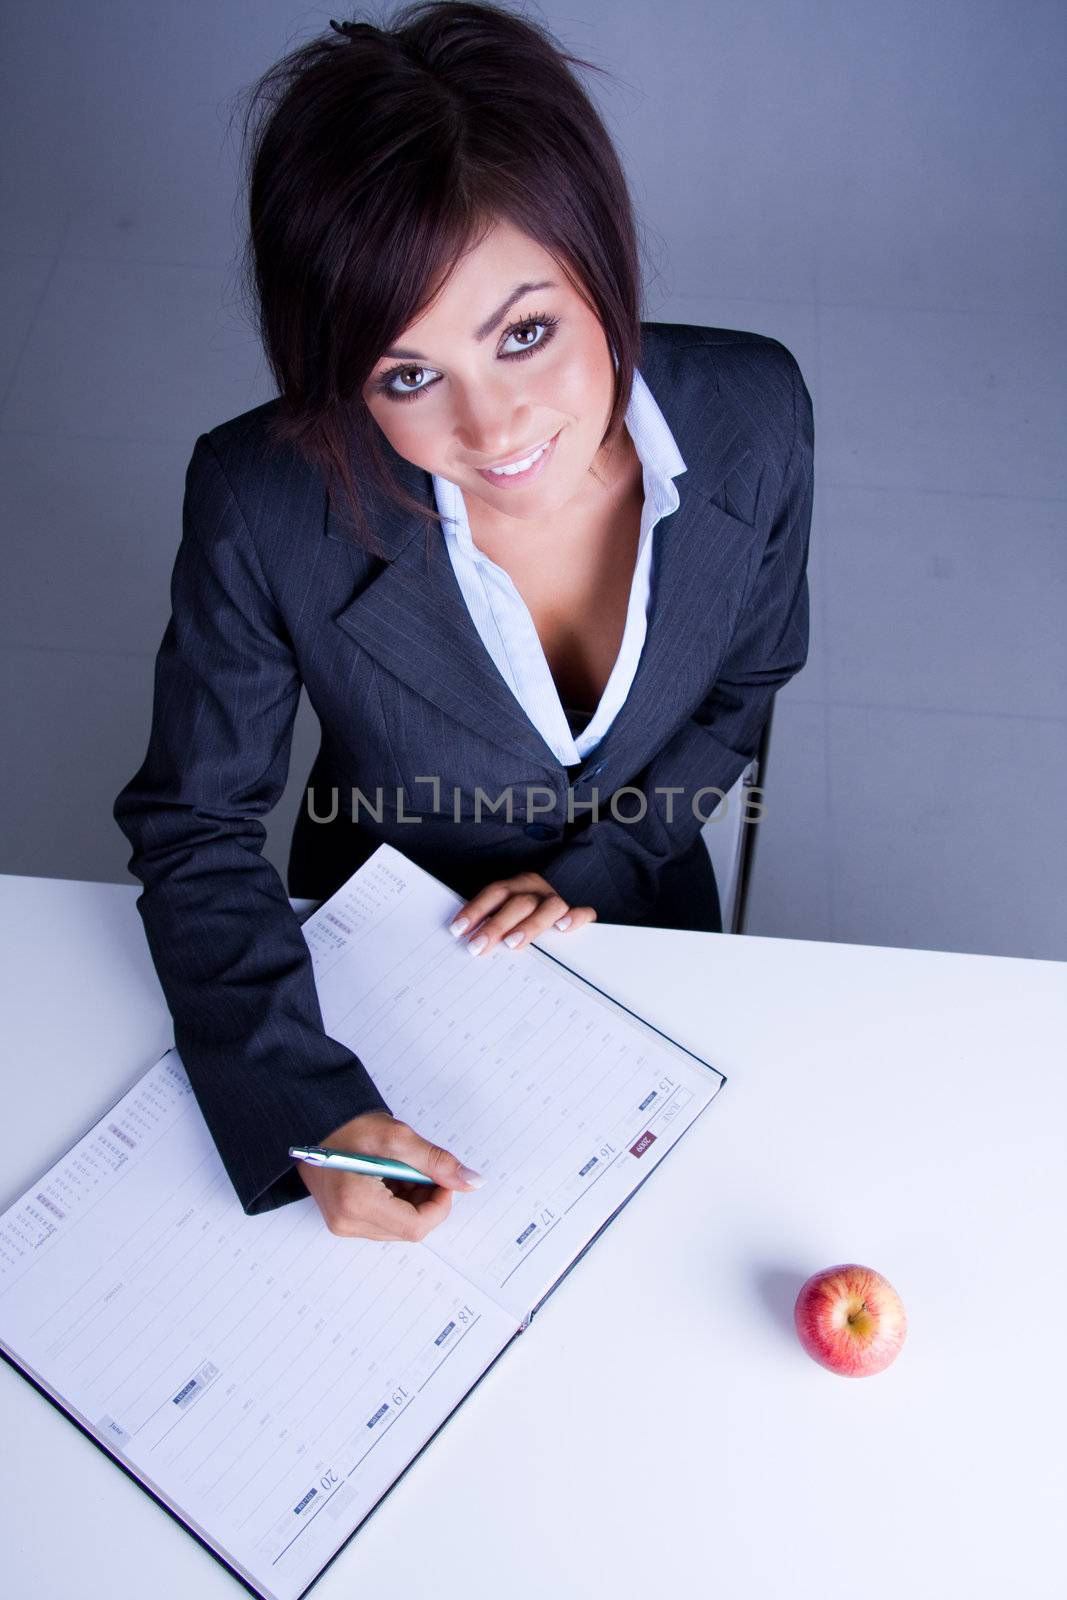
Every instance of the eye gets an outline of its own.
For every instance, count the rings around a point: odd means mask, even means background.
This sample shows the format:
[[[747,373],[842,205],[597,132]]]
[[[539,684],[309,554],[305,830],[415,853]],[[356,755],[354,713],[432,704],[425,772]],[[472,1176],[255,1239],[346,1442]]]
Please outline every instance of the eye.
[[[502,343],[500,354],[504,360],[520,360],[535,354],[550,341],[559,322],[558,318],[539,315],[522,319],[507,328],[503,337],[503,344],[516,336],[543,330],[541,336],[532,343],[527,343],[517,350],[505,350]],[[392,367],[374,385],[375,392],[390,399],[403,402],[416,399],[439,382],[439,377],[415,385],[405,384],[394,388],[394,381],[436,370],[413,364]]]
[[[393,380],[404,378],[414,374],[424,374],[428,369],[415,365],[409,365],[391,369],[375,386],[376,391],[390,398],[403,400],[417,397],[424,389],[432,387],[432,383],[422,383],[417,386],[405,385],[399,389],[393,387]]]
[[[552,335],[558,320],[544,317],[526,319],[522,322],[514,325],[506,331],[505,340],[519,334],[531,333],[540,328],[544,330],[544,335],[533,342],[524,344],[519,351],[504,352],[510,355],[521,355],[535,350],[548,342]]]

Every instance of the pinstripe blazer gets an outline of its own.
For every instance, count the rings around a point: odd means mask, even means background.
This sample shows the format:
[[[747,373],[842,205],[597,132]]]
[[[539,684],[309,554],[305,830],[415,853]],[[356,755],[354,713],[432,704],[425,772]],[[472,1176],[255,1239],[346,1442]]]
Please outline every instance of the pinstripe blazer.
[[[686,461],[678,507],[657,529],[652,609],[637,675],[613,725],[572,777],[545,743],[494,665],[469,615],[439,533],[366,486],[360,492],[384,554],[373,556],[358,545],[318,476],[294,451],[269,443],[263,426],[279,403],[272,400],[197,437],[186,475],[182,532],[171,581],[172,611],[156,660],[154,708],[146,759],[115,800],[114,816],[134,849],[128,865],[144,886],[137,903],[185,1068],[243,1208],[251,1215],[308,1194],[286,1151],[291,1143],[316,1144],[357,1113],[388,1108],[358,1056],[324,1033],[307,947],[277,871],[262,857],[263,821],[286,785],[292,727],[303,683],[323,732],[289,855],[289,893],[321,898],[334,891],[384,839],[467,897],[496,877],[539,871],[569,903],[593,905],[602,921],[653,921],[663,870],[693,848],[715,799],[697,790],[730,789],[754,754],[775,692],[804,665],[808,644],[807,558],[812,507],[813,418],[810,396],[793,355],[778,341],[755,334],[688,325],[643,322],[639,364]],[[405,489],[433,507],[432,478],[385,446],[388,461]]]

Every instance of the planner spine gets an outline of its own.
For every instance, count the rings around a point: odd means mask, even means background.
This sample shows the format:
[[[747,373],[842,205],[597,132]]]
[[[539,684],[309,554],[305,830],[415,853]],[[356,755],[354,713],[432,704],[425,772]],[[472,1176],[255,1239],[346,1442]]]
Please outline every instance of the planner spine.
[[[526,1331],[535,1315],[589,1251],[599,1238],[660,1168],[673,1149],[672,1145],[600,1225],[537,1303],[528,1310],[517,1331],[521,1333]],[[690,1128],[704,1115],[728,1081],[727,1076],[713,1068],[720,1080],[706,1105],[696,1114]]]

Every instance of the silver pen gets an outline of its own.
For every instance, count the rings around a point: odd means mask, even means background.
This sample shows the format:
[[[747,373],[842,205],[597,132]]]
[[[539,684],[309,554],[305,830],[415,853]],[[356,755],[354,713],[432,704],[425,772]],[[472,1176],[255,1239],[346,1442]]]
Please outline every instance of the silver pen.
[[[290,1147],[288,1152],[290,1157],[318,1167],[323,1167],[379,1177],[391,1177],[402,1180],[433,1185],[435,1180],[402,1161],[322,1147]]]

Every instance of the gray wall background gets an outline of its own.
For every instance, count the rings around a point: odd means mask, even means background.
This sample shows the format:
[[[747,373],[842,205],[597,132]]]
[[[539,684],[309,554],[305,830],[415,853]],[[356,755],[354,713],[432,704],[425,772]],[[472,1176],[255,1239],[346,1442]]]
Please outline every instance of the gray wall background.
[[[545,0],[539,15],[567,47],[606,66],[617,82],[587,76],[627,164],[649,254],[646,317],[755,330],[783,340],[798,357],[814,399],[817,430],[810,662],[778,699],[748,931],[755,934],[1067,959],[1067,574],[1064,448],[1064,7],[1041,0],[675,0],[667,5]],[[180,7],[61,3],[4,7],[0,401],[4,783],[0,872],[130,883],[110,803],[145,753],[154,655],[166,620],[185,466],[197,433],[275,393],[236,294],[235,246],[241,227],[233,95],[282,52],[352,11],[263,0],[188,0]],[[268,854],[279,868],[318,734],[305,701],[298,720],[288,792],[270,820]]]

